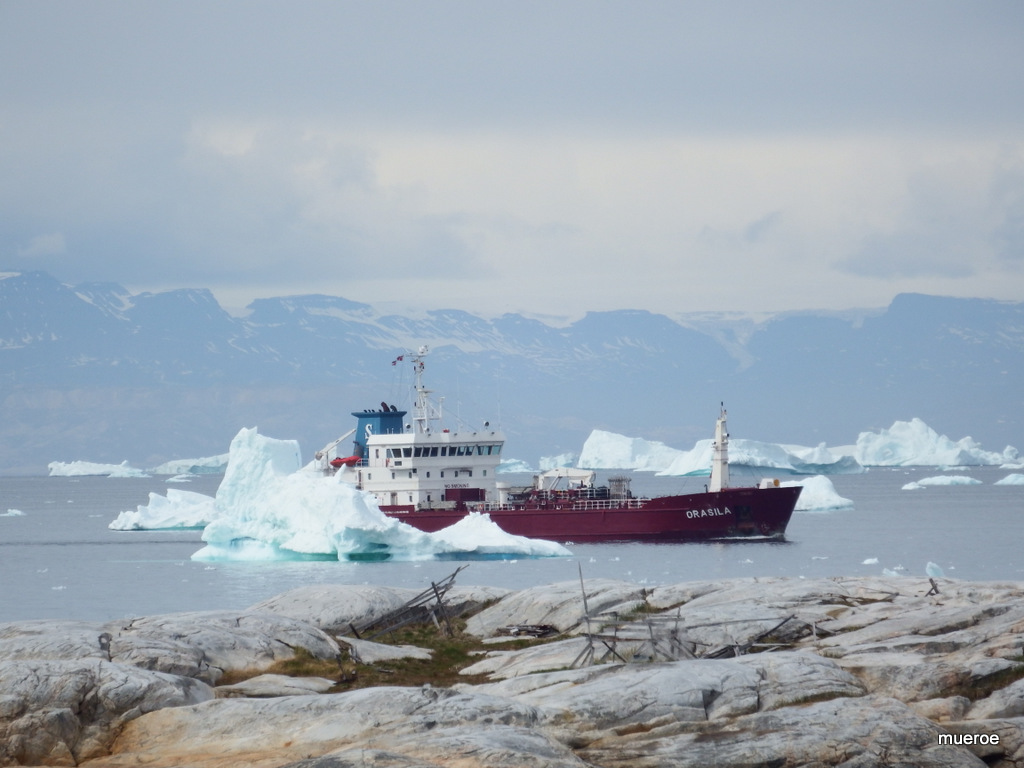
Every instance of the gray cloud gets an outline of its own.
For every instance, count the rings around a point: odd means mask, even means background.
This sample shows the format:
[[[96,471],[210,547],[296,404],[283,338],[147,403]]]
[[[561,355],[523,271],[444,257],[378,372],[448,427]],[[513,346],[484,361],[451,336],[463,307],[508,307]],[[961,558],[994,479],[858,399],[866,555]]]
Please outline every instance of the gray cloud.
[[[0,10],[0,268],[47,268],[62,280],[114,280],[144,290],[203,284],[243,297],[314,289],[401,301],[454,301],[469,309],[494,308],[490,295],[509,296],[506,308],[540,311],[613,307],[790,309],[816,303],[884,303],[900,289],[1021,297],[1023,102],[1015,96],[1024,77],[1024,6],[1017,2],[785,3],[440,2],[95,2],[84,5],[7,0]],[[728,266],[733,284],[719,293],[722,266]],[[568,293],[553,272],[577,286]]]

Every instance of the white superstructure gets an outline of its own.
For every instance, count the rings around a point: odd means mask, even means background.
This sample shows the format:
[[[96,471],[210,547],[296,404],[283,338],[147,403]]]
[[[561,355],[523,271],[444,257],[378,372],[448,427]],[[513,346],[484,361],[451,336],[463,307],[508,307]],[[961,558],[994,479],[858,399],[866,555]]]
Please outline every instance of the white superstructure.
[[[422,346],[416,354],[400,356],[396,363],[410,357],[414,366],[415,400],[411,415],[384,403],[379,411],[356,412],[355,449],[353,456],[341,460],[347,474],[357,487],[373,494],[382,507],[453,508],[458,501],[500,503],[496,474],[505,438],[502,432],[490,429],[488,422],[479,430],[461,428],[455,432],[443,426],[441,406],[430,398],[432,392],[423,385],[424,359],[429,350]],[[325,450],[321,462],[328,467],[329,456]]]

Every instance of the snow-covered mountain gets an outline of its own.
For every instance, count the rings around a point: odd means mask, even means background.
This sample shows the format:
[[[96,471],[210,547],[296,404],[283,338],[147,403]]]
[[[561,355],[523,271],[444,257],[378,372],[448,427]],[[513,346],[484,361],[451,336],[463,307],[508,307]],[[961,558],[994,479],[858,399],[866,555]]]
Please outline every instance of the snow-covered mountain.
[[[136,294],[112,284],[65,285],[44,272],[5,274],[0,284],[0,472],[45,473],[49,461],[85,460],[153,466],[178,457],[219,454],[241,427],[256,426],[266,435],[299,441],[307,455],[352,427],[350,412],[386,402],[409,405],[410,367],[391,364],[401,352],[429,344],[427,383],[445,398],[445,412],[470,424],[500,424],[509,437],[505,455],[536,465],[540,457],[577,451],[594,428],[684,447],[711,435],[720,400],[727,402],[734,437],[797,445],[842,444],[861,432],[917,417],[944,434],[969,435],[993,450],[1024,443],[1024,304],[911,295],[899,295],[887,310],[841,316],[809,313],[782,315],[759,322],[737,315],[668,317],[638,310],[593,313],[562,327],[514,314],[490,319],[444,308],[421,315],[386,314],[366,304],[324,295],[255,300],[243,319],[224,311],[209,291],[198,289]]]

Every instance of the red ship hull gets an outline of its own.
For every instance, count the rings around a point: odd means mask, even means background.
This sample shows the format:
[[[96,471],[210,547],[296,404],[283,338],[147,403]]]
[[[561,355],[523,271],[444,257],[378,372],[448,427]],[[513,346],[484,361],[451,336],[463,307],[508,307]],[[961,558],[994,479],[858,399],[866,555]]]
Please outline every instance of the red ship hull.
[[[730,488],[717,492],[706,492],[621,502],[549,499],[483,509],[498,526],[510,534],[557,541],[586,542],[624,541],[673,542],[702,541],[741,538],[782,539],[802,488],[788,487]],[[470,513],[472,505],[461,505],[454,509],[416,509],[406,506],[381,506],[386,514],[427,532],[435,532],[456,523]]]

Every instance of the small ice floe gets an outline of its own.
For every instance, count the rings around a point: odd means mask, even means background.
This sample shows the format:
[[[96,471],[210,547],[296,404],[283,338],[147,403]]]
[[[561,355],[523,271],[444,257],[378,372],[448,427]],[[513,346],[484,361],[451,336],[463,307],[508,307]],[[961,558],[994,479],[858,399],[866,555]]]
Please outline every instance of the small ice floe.
[[[17,509],[9,509],[4,513],[0,514],[0,517],[17,517],[26,515],[23,511]]]
[[[874,565],[879,563],[879,559],[876,557],[871,557],[873,558],[868,558],[862,561],[862,565]]]
[[[943,475],[923,478],[917,481],[909,483],[903,486],[901,490],[915,490],[929,486],[979,485],[982,485],[981,481],[968,476],[958,475]]]
[[[925,572],[931,578],[944,578],[945,576],[943,569],[938,565],[930,560],[926,565]]]
[[[993,484],[1003,486],[1014,485],[1024,485],[1024,474],[1016,473],[1008,475]]]

